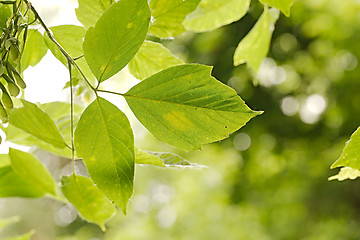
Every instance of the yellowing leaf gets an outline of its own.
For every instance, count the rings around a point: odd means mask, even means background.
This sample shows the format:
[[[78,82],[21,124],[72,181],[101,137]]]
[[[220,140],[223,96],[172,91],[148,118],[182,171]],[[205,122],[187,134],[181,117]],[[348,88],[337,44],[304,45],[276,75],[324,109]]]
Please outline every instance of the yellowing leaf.
[[[126,213],[127,204],[133,192],[134,166],[134,139],[131,127],[129,122],[125,115],[113,104],[102,98],[99,97],[86,108],[81,117],[75,131],[75,145],[77,156],[83,158],[91,178],[102,193],[119,207]]]
[[[202,0],[195,11],[188,15],[183,23],[186,29],[197,32],[201,32],[210,31],[238,20],[244,16],[249,8],[250,0]]]
[[[250,68],[256,72],[258,71],[261,62],[267,55],[269,50],[272,33],[274,29],[274,25],[277,20],[279,15],[279,11],[275,9],[271,9],[265,8],[263,14],[250,32],[242,39],[237,48],[234,55],[234,65],[237,66],[246,62]]]
[[[146,0],[120,0],[110,6],[97,22],[95,28],[91,27],[86,33],[83,47],[85,58],[91,70],[99,82],[104,81],[118,72],[129,63],[141,46],[146,36],[148,30],[150,18],[150,10]]]
[[[360,177],[360,170],[349,167],[344,167],[342,168],[341,168],[339,173],[338,174],[328,178],[328,180],[333,180],[337,179],[338,181],[342,181],[348,179],[354,180],[355,179],[359,177]]]
[[[164,47],[161,44],[148,41],[145,41],[135,56],[131,61],[128,66],[130,71],[134,76],[140,80],[142,80],[166,68],[177,65],[184,63],[182,61],[171,54],[169,50]]]
[[[193,64],[185,64],[166,69],[146,79],[135,86],[124,95],[131,109],[142,124],[156,137],[160,140],[185,150],[193,150],[200,149],[203,144],[209,143],[223,139],[229,136],[229,134],[237,130],[241,127],[253,117],[261,113],[255,112],[248,108],[234,90],[227,86],[221,83],[211,76],[211,67]]]

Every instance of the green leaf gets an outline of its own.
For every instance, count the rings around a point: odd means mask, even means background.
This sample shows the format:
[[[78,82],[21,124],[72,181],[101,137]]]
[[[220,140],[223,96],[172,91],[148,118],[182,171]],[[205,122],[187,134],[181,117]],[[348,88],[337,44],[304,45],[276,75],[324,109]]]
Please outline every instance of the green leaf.
[[[194,150],[201,149],[202,145],[227,138],[229,134],[237,130],[241,127],[253,117],[261,113],[250,110],[233,89],[221,83],[211,76],[211,67],[193,64],[185,64],[166,69],[137,84],[124,95],[131,109],[142,124],[156,137],[160,140],[185,150]]]
[[[4,5],[0,3],[0,28],[6,28],[7,26],[6,24],[8,19],[10,18],[12,14],[12,10],[11,10],[10,6],[6,5]]]
[[[183,23],[186,29],[197,32],[201,32],[210,31],[225,25],[227,25],[240,19],[246,14],[250,4],[250,0],[226,0],[228,1],[220,0],[202,0],[198,7],[195,11],[188,15]]]
[[[177,155],[172,153],[162,152],[154,152],[142,150],[136,148],[135,151],[135,162],[138,164],[149,164],[162,167],[205,167],[203,166],[192,163]]]
[[[9,150],[9,154],[11,162],[11,167],[15,173],[33,184],[33,187],[37,188],[45,193],[48,193],[55,196],[56,194],[56,184],[54,180],[51,175],[42,163],[31,154],[14,149],[10,148]]]
[[[360,150],[359,152],[360,146],[360,126],[352,135],[349,141],[347,142],[345,147],[341,155],[337,160],[331,167],[332,168],[340,167],[341,166],[345,166],[350,167],[356,169],[360,169]]]
[[[19,108],[15,108],[10,112],[9,117],[9,123],[31,134],[41,140],[54,146],[59,148],[63,148],[67,146],[67,145],[57,127],[52,119],[43,111],[36,105],[21,98],[21,100],[23,107]]]
[[[294,0],[260,0],[260,2],[264,4],[268,4],[272,7],[274,7],[280,10],[284,13],[285,16],[289,17],[290,15],[290,9],[293,4]]]
[[[6,166],[10,165],[10,159],[8,154],[0,154],[0,167]]]
[[[75,146],[78,157],[82,157],[86,165],[91,178],[102,193],[112,201],[126,213],[127,204],[133,193],[134,165],[134,139],[132,130],[129,122],[126,116],[113,104],[102,98],[98,97],[86,108],[81,117],[75,131]]]
[[[20,219],[20,217],[16,216],[15,216],[8,218],[4,219],[0,219],[0,230],[1,230],[9,225],[10,225],[19,221]]]
[[[201,0],[151,0],[150,7],[152,11],[151,13],[154,20],[152,24],[149,29],[149,32],[155,36],[162,38],[175,37],[186,31],[182,23],[187,15],[195,10],[200,1]]]
[[[79,213],[81,217],[85,220],[99,225],[100,228],[104,231],[106,230],[105,223],[112,217],[113,217],[116,211],[114,206],[112,204],[98,189],[90,179],[82,176],[63,176],[61,182],[62,184],[61,189],[66,198],[75,206]]]
[[[80,56],[84,54],[82,47],[85,34],[86,30],[82,27],[73,25],[59,25],[61,26],[52,27],[50,28],[55,38],[62,47],[69,53],[71,57],[75,58]],[[45,41],[47,45],[55,57],[60,61],[67,67],[69,66],[66,59],[56,45],[46,36]],[[81,58],[75,61],[89,80],[93,83],[95,79],[89,67],[86,62],[85,58]],[[73,72],[73,77],[81,78],[78,72],[74,70]]]
[[[333,180],[337,179],[338,181],[342,181],[348,179],[354,180],[355,179],[359,177],[360,177],[360,170],[349,167],[344,167],[342,168],[341,168],[339,173],[338,174],[328,178],[328,180]]]
[[[27,33],[27,38],[24,49],[21,59],[21,71],[23,71],[29,67],[27,66],[34,66],[38,64],[45,55],[47,52],[48,48],[44,40],[44,36],[37,30],[33,29],[29,29]]]
[[[171,52],[161,44],[148,41],[145,41],[135,56],[131,61],[128,66],[130,71],[137,79],[142,80],[166,68],[173,66],[178,65],[183,63],[183,61],[171,54]]]
[[[2,240],[30,240],[35,233],[34,229],[33,231],[32,229],[31,231],[22,235],[14,237],[12,237],[4,239]]]
[[[263,14],[250,32],[242,39],[237,48],[234,55],[234,65],[237,66],[246,62],[250,68],[256,72],[258,71],[261,62],[267,55],[269,50],[271,38],[275,23],[279,16],[279,11],[276,9],[271,9],[265,8]]]
[[[78,19],[84,26],[87,30],[90,27],[94,27],[97,21],[105,11],[114,1],[115,0],[78,0],[79,6],[76,10],[75,8],[76,15]]]
[[[148,29],[150,18],[150,10],[146,0],[121,0],[113,4],[112,4],[100,18],[96,24],[95,28],[91,27],[86,33],[83,47],[85,58],[91,70],[99,82],[105,81],[125,67],[134,56],[141,46],[145,39]]]
[[[33,183],[29,182],[25,179],[18,175],[14,172],[11,166],[0,167],[0,197],[17,197],[32,198],[36,198],[44,196],[45,193],[40,189],[39,189],[35,187],[34,189]]]

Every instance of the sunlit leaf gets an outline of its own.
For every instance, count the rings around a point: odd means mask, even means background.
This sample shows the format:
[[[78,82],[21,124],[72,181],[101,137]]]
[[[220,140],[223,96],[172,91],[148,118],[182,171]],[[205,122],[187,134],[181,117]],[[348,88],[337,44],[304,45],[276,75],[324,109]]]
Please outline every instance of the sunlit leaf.
[[[349,167],[342,167],[339,172],[338,174],[328,178],[328,180],[335,180],[342,181],[348,179],[349,179],[353,180],[359,177],[360,177],[360,170]]]
[[[79,6],[75,11],[78,19],[84,26],[85,28],[94,27],[97,21],[100,17],[105,11],[115,0],[78,0]]]
[[[36,105],[32,103],[22,99],[21,101],[24,107],[15,108],[10,112],[9,117],[9,123],[31,134],[39,139],[56,147],[61,148],[67,147],[64,140],[54,122],[49,116]]]
[[[146,0],[120,0],[119,2],[112,4],[104,14],[100,18],[96,24],[95,28],[92,27],[87,30],[83,46],[84,53],[87,63],[99,82],[101,82],[109,78],[118,72],[129,63],[141,46],[146,36],[148,30],[150,18],[150,10]]]
[[[135,149],[135,162],[138,164],[149,164],[162,167],[197,167],[197,168],[205,166],[203,166],[192,163],[186,160],[178,155],[172,153],[162,152],[156,152],[148,151],[137,149]]]
[[[126,116],[113,104],[102,98],[99,97],[86,108],[81,117],[75,131],[75,146],[78,157],[82,157],[86,165],[91,178],[99,189],[112,201],[126,213],[127,204],[133,192],[134,166],[134,138],[130,124]]]
[[[10,161],[9,156],[8,154],[0,154],[0,167],[6,166],[10,165]]]
[[[274,7],[280,10],[288,17],[290,16],[290,9],[293,4],[294,0],[259,0],[264,4],[268,4],[272,7]]]
[[[54,180],[48,171],[42,163],[31,154],[14,149],[10,148],[9,153],[12,168],[15,173],[25,179],[33,185],[33,188],[37,188],[45,193],[48,193],[52,195],[56,195],[56,184]]]
[[[23,53],[22,52],[21,63],[21,70],[23,71],[29,66],[34,66],[40,62],[41,60],[45,55],[48,49],[48,48],[44,41],[44,36],[37,30],[33,29],[29,29],[27,33],[27,38]]]
[[[128,66],[130,71],[137,79],[142,80],[166,68],[177,65],[184,63],[180,59],[171,54],[171,52],[161,44],[148,41],[145,41],[135,56],[130,62]]]
[[[243,17],[246,13],[248,9],[250,4],[250,0],[226,0],[228,1],[220,0],[202,0],[196,10],[187,16],[183,24],[187,29],[192,31],[199,32],[210,31],[238,20]]]
[[[234,65],[237,66],[246,62],[250,68],[257,72],[259,68],[261,62],[267,55],[269,50],[272,33],[274,29],[274,25],[277,20],[279,16],[279,11],[276,9],[271,9],[265,8],[263,14],[250,32],[242,39],[237,48],[234,55]]]
[[[63,176],[61,182],[62,184],[61,189],[66,198],[75,206],[79,213],[82,218],[87,221],[98,224],[100,228],[104,231],[106,231],[105,224],[116,212],[115,208],[112,204],[98,189],[90,179],[82,176]]]
[[[16,216],[15,216],[8,218],[4,219],[0,219],[0,230],[1,230],[9,225],[10,225],[19,221],[20,219],[20,217]]]
[[[131,109],[142,124],[155,136],[160,140],[185,150],[192,150],[201,149],[202,144],[210,143],[215,141],[222,140],[241,127],[253,117],[261,113],[255,112],[248,108],[240,97],[236,94],[235,90],[221,83],[211,76],[211,67],[193,64],[185,64],[166,69],[148,78],[136,85],[124,95]]]
[[[0,27],[2,28],[6,28],[7,27],[6,24],[7,20],[11,17],[12,13],[11,9],[9,5],[5,5],[0,3]],[[1,29],[0,30],[1,32]]]
[[[150,5],[151,10],[152,10],[151,14],[154,19],[150,27],[149,32],[155,36],[162,38],[175,37],[186,31],[182,23],[187,15],[195,10],[200,1],[201,0],[151,0]]]
[[[334,168],[342,166],[350,167],[356,169],[360,169],[360,150],[359,152],[360,146],[360,126],[352,135],[349,141],[347,142],[345,147],[341,155],[337,161],[330,168]]]
[[[14,237],[6,238],[2,240],[30,240],[35,233],[34,229],[33,231],[32,229],[31,231],[22,235]]]
[[[55,38],[60,45],[69,53],[71,57],[75,58],[84,55],[82,47],[85,34],[86,30],[81,26],[69,25],[61,25],[60,26],[56,26],[50,28]],[[47,45],[51,51],[53,55],[67,67],[69,66],[66,59],[57,46],[46,36],[45,41]],[[85,58],[83,57],[75,61],[78,65],[87,78],[93,83],[95,79],[89,67],[86,62]],[[81,78],[79,74],[76,70],[73,70],[73,77]]]

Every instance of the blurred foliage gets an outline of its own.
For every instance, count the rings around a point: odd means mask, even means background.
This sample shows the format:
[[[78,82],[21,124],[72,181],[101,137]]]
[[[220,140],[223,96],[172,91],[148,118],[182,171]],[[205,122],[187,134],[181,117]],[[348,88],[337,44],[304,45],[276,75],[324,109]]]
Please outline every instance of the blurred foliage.
[[[77,218],[72,207],[52,200],[17,200],[13,202],[1,200],[0,205],[7,204],[4,216],[19,215],[23,220],[6,228],[2,234],[23,233],[30,229],[36,229],[35,239],[77,240],[114,239],[204,239],[265,240],[300,239],[305,240],[360,239],[360,185],[357,181],[328,181],[328,177],[336,174],[338,170],[329,170],[330,166],[339,156],[346,142],[360,123],[359,93],[360,86],[358,62],[360,58],[360,2],[355,0],[344,1],[332,0],[304,0],[294,2],[289,19],[282,14],[276,25],[268,58],[262,63],[258,75],[254,76],[244,65],[233,68],[232,57],[237,45],[255,23],[262,11],[262,5],[253,0],[249,12],[242,20],[208,33],[182,35],[173,41],[163,41],[175,54],[188,62],[198,62],[215,66],[213,72],[216,78],[236,89],[251,108],[266,111],[263,115],[253,120],[229,139],[206,147],[204,151],[187,153],[177,152],[190,161],[209,166],[201,169],[165,169],[138,165],[136,171],[135,193],[126,217],[120,213],[108,224],[109,230],[105,235],[94,225],[88,224]],[[159,143],[148,135],[140,144],[152,151],[156,151]],[[52,168],[69,168],[69,161],[63,160]],[[253,77],[259,81],[258,86],[253,85]],[[19,203],[23,205],[23,209],[18,209]]]

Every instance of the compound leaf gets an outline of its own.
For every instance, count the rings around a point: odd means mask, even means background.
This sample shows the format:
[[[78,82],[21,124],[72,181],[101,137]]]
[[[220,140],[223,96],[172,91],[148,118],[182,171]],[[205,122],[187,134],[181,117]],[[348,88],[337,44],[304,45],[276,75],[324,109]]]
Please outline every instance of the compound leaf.
[[[259,68],[261,62],[266,56],[269,50],[272,33],[274,29],[274,25],[277,20],[279,16],[279,11],[276,9],[270,9],[270,10],[266,7],[262,15],[251,31],[242,39],[237,48],[234,55],[234,65],[237,66],[246,62],[250,68],[257,72]]]
[[[178,65],[183,63],[183,61],[171,54],[169,50],[162,45],[161,44],[148,41],[145,41],[135,56],[131,61],[128,66],[130,71],[137,79],[142,80],[166,68],[173,66]]]
[[[175,37],[186,31],[186,30],[182,23],[187,15],[195,10],[200,1],[201,0],[151,0],[150,7],[152,11],[151,13],[154,20],[152,24],[149,29],[149,32],[155,36],[162,38]]]
[[[115,208],[112,204],[98,189],[90,179],[82,176],[73,176],[63,176],[61,182],[61,189],[66,198],[75,206],[79,213],[82,218],[87,221],[98,224],[100,228],[104,231],[106,231],[105,224],[116,212]]]
[[[185,150],[192,150],[201,149],[202,144],[209,143],[223,139],[229,136],[229,134],[237,130],[241,127],[253,117],[261,113],[250,110],[233,89],[221,83],[211,76],[211,67],[193,64],[185,64],[166,69],[148,78],[131,88],[124,96],[130,107],[140,122],[156,137],[160,140]]]
[[[81,117],[75,131],[75,146],[78,157],[82,157],[86,165],[91,178],[103,194],[112,201],[126,213],[127,204],[133,192],[134,166],[134,139],[132,130],[129,122],[126,116],[113,104],[102,98],[98,97],[86,108]]]
[[[95,28],[91,27],[86,33],[83,47],[85,58],[91,70],[99,82],[104,81],[118,72],[129,63],[141,46],[145,39],[148,29],[150,18],[150,10],[146,0],[120,0],[120,1],[111,5],[104,13],[97,22]]]
[[[237,21],[245,15],[248,9],[250,4],[250,0],[226,0],[228,1],[220,0],[202,0],[196,10],[188,15],[183,23],[186,29],[197,32],[201,32],[210,31],[220,27],[231,23]]]

